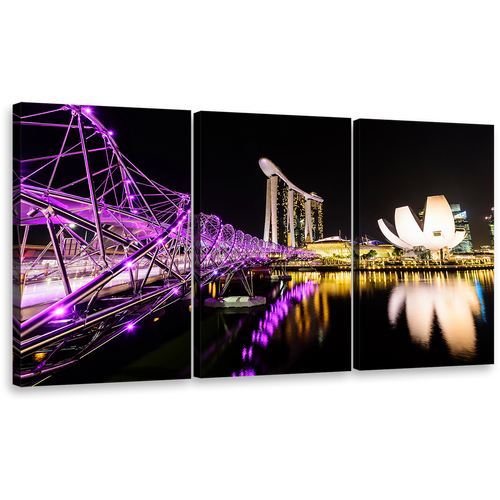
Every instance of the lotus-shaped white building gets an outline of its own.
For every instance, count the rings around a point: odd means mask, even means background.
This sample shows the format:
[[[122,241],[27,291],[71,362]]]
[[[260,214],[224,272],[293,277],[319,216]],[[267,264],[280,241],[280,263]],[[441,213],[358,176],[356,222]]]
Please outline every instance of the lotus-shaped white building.
[[[409,206],[400,207],[395,209],[395,227],[383,218],[378,220],[379,227],[383,234],[393,245],[408,251],[413,250],[416,254],[427,250],[436,251],[447,247],[451,249],[461,243],[466,235],[465,229],[456,229],[452,212],[444,195],[427,196],[422,223]]]

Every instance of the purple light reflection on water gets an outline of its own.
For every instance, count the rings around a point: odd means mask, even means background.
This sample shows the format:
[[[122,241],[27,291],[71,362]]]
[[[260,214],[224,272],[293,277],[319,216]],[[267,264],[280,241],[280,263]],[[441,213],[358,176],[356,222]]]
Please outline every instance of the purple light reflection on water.
[[[248,376],[255,376],[256,374],[254,369],[252,368],[245,368],[247,369],[242,369],[238,372],[240,373],[233,372],[231,376],[233,377],[237,377],[237,376],[241,377]]]
[[[251,363],[254,357],[254,347],[258,349],[266,349],[271,338],[294,304],[294,302],[299,302],[307,298],[320,288],[317,283],[309,281],[305,283],[301,283],[285,293],[277,302],[271,305],[269,309],[265,312],[264,319],[259,321],[258,330],[252,331],[251,345],[242,349],[242,360],[247,364]],[[255,375],[255,370],[251,367],[246,367],[241,369],[239,373],[233,372],[233,376],[242,376]]]

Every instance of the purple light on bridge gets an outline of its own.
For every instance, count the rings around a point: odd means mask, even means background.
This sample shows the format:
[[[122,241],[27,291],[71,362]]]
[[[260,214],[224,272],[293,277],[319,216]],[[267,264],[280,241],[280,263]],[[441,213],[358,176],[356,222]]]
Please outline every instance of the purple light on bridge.
[[[124,216],[110,226],[104,210],[100,228],[96,226],[101,248],[101,257],[96,254],[95,279],[78,288],[79,297],[90,297],[94,286],[110,286],[115,274],[123,273],[119,280],[127,282],[127,298],[132,306],[105,327],[102,339],[117,332],[126,333],[132,331],[137,324],[137,314],[154,307],[157,295],[145,298],[140,294],[134,295],[135,286],[133,274],[145,257],[131,257],[124,235],[131,234],[134,241],[133,251],[148,244],[148,276],[155,264],[169,271],[184,264],[184,268],[177,269],[175,284],[164,286],[160,291],[166,303],[174,303],[190,292],[191,273],[195,265],[192,258],[192,252],[195,245],[191,238],[189,221],[199,231],[200,245],[200,289],[224,275],[232,276],[238,270],[248,273],[248,269],[258,264],[294,258],[310,258],[311,254],[299,249],[287,249],[236,230],[229,224],[225,224],[217,215],[191,214],[189,195],[173,192],[148,179],[132,164],[115,151],[116,143],[111,138],[114,134],[93,117],[93,110],[89,106],[69,106],[66,110],[75,111],[84,122],[87,129],[93,128],[96,139],[115,152],[117,163],[109,164],[105,155],[96,157],[94,166],[96,173],[92,175],[98,180],[102,172],[107,172],[108,178],[112,179],[117,164],[123,185],[96,182],[94,194],[101,204],[115,201],[118,206],[110,205],[108,216],[116,210]],[[287,295],[288,304],[273,306],[259,326],[252,334],[252,344],[247,344],[242,351],[244,369],[235,371],[234,376],[254,376],[256,372],[248,367],[256,362],[262,350],[270,342],[288,310],[292,311],[294,300],[301,300],[313,291],[305,287],[295,297]],[[32,333],[36,336],[36,329],[59,317],[73,321],[82,332],[90,330],[82,321],[81,315],[73,314],[69,301],[64,300],[51,308],[32,327]],[[106,253],[103,242],[110,232],[115,232],[115,242],[122,246],[120,264],[114,263],[113,273],[109,273],[106,266],[101,265]],[[40,197],[40,203],[46,203],[39,192],[24,184],[19,187],[31,196]],[[98,305],[85,312],[105,318],[107,312]],[[88,212],[97,208],[91,205],[92,192],[86,202],[78,200],[82,207],[86,204]],[[68,271],[80,270],[72,261],[64,261]],[[55,156],[66,148],[54,143]],[[94,252],[94,244],[81,242],[83,248],[88,247]],[[154,203],[149,204],[150,190],[155,193]],[[163,247],[171,241],[176,240],[171,249]],[[74,325],[69,323],[60,328],[72,329]],[[253,361],[253,346],[258,354]],[[23,201],[27,212],[30,208],[27,203]],[[46,164],[47,171],[52,168],[51,164]],[[48,186],[47,191],[50,195],[52,189]],[[142,218],[133,218],[140,213]],[[110,308],[115,305],[110,300]],[[71,193],[64,193],[71,198]]]

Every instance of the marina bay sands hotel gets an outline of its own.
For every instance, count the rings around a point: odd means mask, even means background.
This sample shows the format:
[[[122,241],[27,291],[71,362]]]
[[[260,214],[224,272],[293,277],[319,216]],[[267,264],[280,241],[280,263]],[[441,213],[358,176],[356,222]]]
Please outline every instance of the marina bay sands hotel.
[[[306,193],[290,182],[280,169],[267,158],[260,158],[259,164],[264,174],[268,177],[266,195],[266,209],[264,233],[263,241],[270,241],[283,245],[294,247],[301,247],[306,244],[323,238],[323,199],[313,193]]]

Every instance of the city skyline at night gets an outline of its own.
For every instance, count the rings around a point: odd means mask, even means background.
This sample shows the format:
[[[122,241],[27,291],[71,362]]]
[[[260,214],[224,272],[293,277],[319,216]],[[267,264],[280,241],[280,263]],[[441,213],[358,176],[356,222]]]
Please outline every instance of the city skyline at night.
[[[443,194],[451,205],[456,204],[466,213],[474,249],[491,244],[488,218],[494,205],[493,192],[493,125],[480,125],[362,119],[362,145],[360,150],[363,166],[359,178],[359,225],[351,236],[350,222],[350,148],[342,146],[350,143],[350,119],[233,113],[203,112],[206,124],[200,144],[205,164],[202,175],[201,206],[203,212],[216,214],[239,229],[261,238],[263,233],[265,213],[266,179],[257,163],[262,156],[270,157],[296,185],[309,192],[315,192],[324,199],[324,237],[342,232],[343,236],[384,239],[377,226],[377,218],[392,219],[395,207],[408,205],[417,210],[422,207],[427,196]],[[191,192],[189,145],[185,133],[190,124],[190,112],[185,111],[101,106],[91,106],[94,114],[107,128],[113,131],[124,155],[160,184],[185,193]],[[27,103],[34,112],[56,106]],[[167,114],[173,119],[161,120]]]

